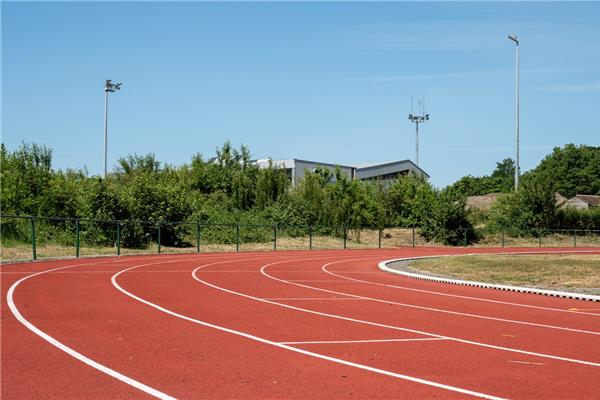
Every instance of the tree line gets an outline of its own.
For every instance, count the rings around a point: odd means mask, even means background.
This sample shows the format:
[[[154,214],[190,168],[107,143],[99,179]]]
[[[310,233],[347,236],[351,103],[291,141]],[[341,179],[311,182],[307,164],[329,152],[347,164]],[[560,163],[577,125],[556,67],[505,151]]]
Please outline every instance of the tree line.
[[[22,143],[20,147],[10,152],[3,144],[0,148],[2,215],[10,214],[112,220],[133,220],[159,222],[191,221],[206,224],[229,224],[305,226],[315,226],[327,234],[347,234],[346,230],[362,227],[381,228],[393,226],[418,227],[419,233],[427,239],[450,244],[463,244],[466,231],[469,241],[478,240],[474,228],[483,226],[496,229],[575,228],[600,229],[599,212],[567,212],[556,209],[553,193],[559,188],[567,195],[574,191],[600,192],[600,148],[568,145],[557,149],[534,170],[524,174],[520,192],[512,193],[512,173],[514,165],[510,159],[500,162],[491,176],[478,178],[466,177],[443,189],[436,189],[427,180],[411,175],[402,177],[388,184],[351,180],[338,169],[333,172],[324,168],[309,172],[293,187],[284,169],[271,164],[262,169],[252,162],[249,149],[243,145],[236,149],[226,141],[210,158],[195,153],[189,162],[177,167],[157,160],[154,154],[132,154],[119,159],[114,171],[105,178],[90,175],[84,170],[56,170],[52,168],[52,150],[43,145]],[[489,191],[508,192],[485,216],[465,208],[467,195]],[[143,246],[150,241],[153,225],[139,225],[124,227],[122,238],[126,245]],[[186,245],[185,224],[166,224],[161,233],[163,243],[178,246]],[[111,229],[99,223],[88,228],[88,241],[111,242]],[[6,218],[2,222],[2,237],[16,230]],[[559,175],[550,172],[573,164],[572,158],[584,160]]]

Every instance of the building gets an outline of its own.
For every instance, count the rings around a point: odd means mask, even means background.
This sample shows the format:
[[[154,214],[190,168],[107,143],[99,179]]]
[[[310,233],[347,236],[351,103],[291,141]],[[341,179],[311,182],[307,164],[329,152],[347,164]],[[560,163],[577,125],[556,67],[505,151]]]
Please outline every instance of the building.
[[[429,178],[429,175],[410,160],[406,160],[390,162],[358,165],[345,165],[297,159],[281,160],[262,159],[254,162],[261,168],[267,168],[270,162],[276,167],[285,169],[288,176],[294,186],[304,177],[305,171],[309,171],[313,172],[318,168],[324,168],[329,170],[333,173],[337,166],[349,179],[356,179],[366,181],[378,181],[387,184],[401,176],[408,175],[410,172],[418,176]]]
[[[600,196],[594,195],[587,195],[577,194],[576,196],[564,202],[561,206],[561,208],[588,209],[592,207],[600,207]]]

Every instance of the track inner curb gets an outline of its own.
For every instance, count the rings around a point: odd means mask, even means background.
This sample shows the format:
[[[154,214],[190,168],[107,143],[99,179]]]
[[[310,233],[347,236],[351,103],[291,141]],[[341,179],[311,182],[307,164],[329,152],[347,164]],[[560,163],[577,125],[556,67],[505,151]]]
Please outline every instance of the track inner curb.
[[[452,278],[445,278],[404,271],[394,269],[389,267],[388,265],[396,262],[432,258],[447,257],[445,256],[422,256],[418,257],[412,257],[392,259],[383,261],[378,264],[379,269],[385,272],[391,273],[415,279],[458,285],[493,289],[498,290],[509,291],[557,297],[573,299],[596,302],[600,302],[600,296],[570,292],[558,291],[525,287],[496,284],[474,281],[464,280]],[[525,253],[516,253],[520,255]]]

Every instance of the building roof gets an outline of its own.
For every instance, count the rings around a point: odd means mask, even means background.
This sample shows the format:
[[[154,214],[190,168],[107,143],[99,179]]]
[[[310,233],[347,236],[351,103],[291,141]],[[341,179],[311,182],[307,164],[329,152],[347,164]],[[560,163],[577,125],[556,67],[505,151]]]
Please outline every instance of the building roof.
[[[354,167],[362,171],[370,169],[377,169],[394,166],[395,165],[409,164],[412,167],[420,172],[425,176],[430,177],[427,173],[414,163],[410,160],[406,159],[408,160],[403,160],[387,162],[380,163],[358,164]]]
[[[589,195],[577,194],[575,197],[586,203],[591,206],[600,206],[600,196],[596,195]]]
[[[334,167],[338,166],[345,169],[352,169],[356,170],[358,178],[363,179],[372,176],[376,176],[383,173],[395,173],[399,171],[416,170],[424,176],[429,177],[429,175],[418,166],[410,160],[391,161],[389,162],[347,165],[330,163],[298,159],[273,160],[273,159],[268,158],[264,159],[252,160],[255,164],[262,168],[267,167],[270,161],[272,162],[273,166],[289,169],[295,168],[297,163],[312,164],[312,165],[328,167]]]

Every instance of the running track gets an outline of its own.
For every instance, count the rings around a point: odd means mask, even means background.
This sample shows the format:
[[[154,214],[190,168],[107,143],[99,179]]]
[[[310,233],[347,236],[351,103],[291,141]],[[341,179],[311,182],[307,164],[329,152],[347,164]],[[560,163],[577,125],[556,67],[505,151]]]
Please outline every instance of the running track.
[[[496,252],[500,249],[407,249],[144,256],[56,261],[2,265],[2,364],[1,381],[2,399],[225,398],[345,399],[458,398],[571,399],[600,398],[600,307],[598,303],[428,282],[385,273],[376,268],[381,260],[413,256],[473,252]]]

